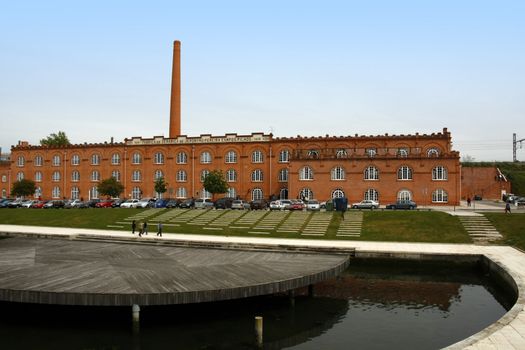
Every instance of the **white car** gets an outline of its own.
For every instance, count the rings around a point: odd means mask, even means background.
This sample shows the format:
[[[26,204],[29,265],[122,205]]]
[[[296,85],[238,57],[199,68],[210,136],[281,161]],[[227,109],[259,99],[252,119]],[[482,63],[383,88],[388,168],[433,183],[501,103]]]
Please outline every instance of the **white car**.
[[[23,208],[30,208],[35,201],[33,200],[25,200],[21,202],[20,207]]]
[[[119,206],[122,208],[136,208],[139,201],[138,199],[131,199],[127,200]]]
[[[276,201],[271,201],[269,205],[270,210],[281,210],[282,208],[281,201],[279,200],[274,200]]]
[[[146,208],[150,206],[151,199],[149,198],[144,198],[140,200],[136,203],[135,209],[136,208]]]
[[[309,210],[313,210],[317,211],[320,210],[320,204],[318,200],[312,199],[314,200],[308,200],[306,204],[306,209]]]
[[[360,202],[352,204],[351,208],[354,209],[378,209],[379,207],[379,202],[372,200],[364,200]]]
[[[238,209],[242,210],[246,209],[250,209],[250,205],[249,203],[242,200],[235,200],[232,202],[232,206],[231,209]]]

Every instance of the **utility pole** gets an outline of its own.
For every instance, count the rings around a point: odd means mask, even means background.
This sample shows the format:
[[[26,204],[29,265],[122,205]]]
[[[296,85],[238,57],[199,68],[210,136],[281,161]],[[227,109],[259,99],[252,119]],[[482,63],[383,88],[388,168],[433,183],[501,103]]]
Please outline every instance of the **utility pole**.
[[[518,140],[516,138],[516,133],[513,133],[513,162],[517,162],[516,152],[517,148],[517,143],[521,144],[520,145],[520,148],[522,148],[522,142],[525,141],[525,138]]]

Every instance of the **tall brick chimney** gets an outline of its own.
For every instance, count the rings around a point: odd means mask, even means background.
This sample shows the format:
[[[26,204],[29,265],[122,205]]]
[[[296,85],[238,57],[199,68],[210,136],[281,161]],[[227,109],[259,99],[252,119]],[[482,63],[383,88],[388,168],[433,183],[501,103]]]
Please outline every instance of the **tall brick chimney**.
[[[181,135],[181,96],[180,61],[180,52],[181,42],[177,40],[174,42],[173,57],[172,78],[171,93],[170,112],[170,116],[169,137],[174,138]]]

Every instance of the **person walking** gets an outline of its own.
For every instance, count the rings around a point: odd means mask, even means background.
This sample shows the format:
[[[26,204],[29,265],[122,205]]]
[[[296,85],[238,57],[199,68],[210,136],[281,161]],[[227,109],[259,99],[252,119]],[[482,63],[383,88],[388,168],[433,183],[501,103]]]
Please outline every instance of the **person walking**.
[[[148,233],[148,226],[147,221],[144,221],[143,228],[143,234],[147,235]]]
[[[162,222],[159,221],[158,224],[157,236],[163,237],[162,236],[162,229],[163,227]]]
[[[467,206],[470,207],[471,205],[471,199],[469,196],[467,199]]]
[[[133,234],[135,233],[136,227],[136,222],[137,221],[133,220],[131,225],[132,233]]]
[[[505,206],[505,213],[509,213],[509,214],[511,213],[511,209],[510,204],[508,201]]]
[[[144,223],[142,223],[140,224],[139,237],[143,236],[142,235],[144,230]]]

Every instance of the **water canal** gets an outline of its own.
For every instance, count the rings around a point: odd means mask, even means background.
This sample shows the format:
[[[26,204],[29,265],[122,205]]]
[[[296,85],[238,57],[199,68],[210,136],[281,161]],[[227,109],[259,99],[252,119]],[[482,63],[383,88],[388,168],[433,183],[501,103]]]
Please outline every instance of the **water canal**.
[[[427,263],[369,260],[355,260],[342,276],[315,285],[313,297],[308,297],[306,289],[297,292],[293,308],[287,295],[259,297],[233,301],[187,305],[145,307],[142,312],[140,333],[131,332],[129,307],[88,307],[54,306],[6,303],[0,303],[0,349],[78,349],[103,350],[132,349],[136,350],[159,349],[254,349],[254,315],[264,316],[264,349],[408,349],[435,349],[444,347],[476,333],[501,317],[512,305],[514,297],[505,293],[473,264]]]

